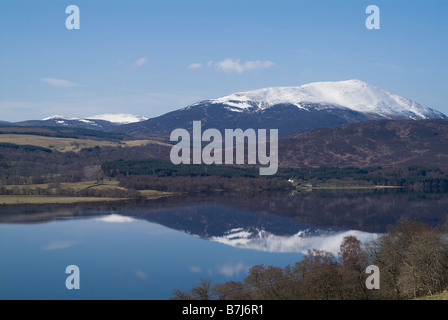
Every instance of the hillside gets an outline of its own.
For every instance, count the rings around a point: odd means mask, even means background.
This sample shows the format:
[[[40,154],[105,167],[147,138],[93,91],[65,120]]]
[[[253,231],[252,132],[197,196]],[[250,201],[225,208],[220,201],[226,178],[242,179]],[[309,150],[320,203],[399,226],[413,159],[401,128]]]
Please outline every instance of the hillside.
[[[448,167],[448,119],[430,119],[428,120],[378,120],[347,124],[338,127],[311,129],[280,140],[279,145],[279,162],[281,167],[348,167],[397,166],[418,165]]]
[[[103,141],[89,139],[65,138],[48,137],[35,135],[2,134],[0,134],[0,144],[4,147],[9,144],[11,145],[26,146],[34,146],[61,152],[79,152],[84,149],[99,147],[128,147],[143,146],[149,144],[156,144],[160,142],[152,140],[133,140],[113,142],[114,141],[101,140]]]

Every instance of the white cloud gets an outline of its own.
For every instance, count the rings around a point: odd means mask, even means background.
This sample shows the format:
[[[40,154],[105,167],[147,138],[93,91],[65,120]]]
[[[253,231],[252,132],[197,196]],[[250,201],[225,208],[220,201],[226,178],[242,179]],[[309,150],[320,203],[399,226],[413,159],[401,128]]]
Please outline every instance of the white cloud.
[[[41,81],[46,83],[52,86],[57,87],[69,88],[70,87],[76,87],[80,86],[80,85],[67,80],[51,78],[42,78]]]
[[[241,64],[240,60],[236,60],[228,58],[220,62],[214,64],[215,68],[221,71],[230,73],[235,72],[241,74],[244,72],[251,70],[262,69],[273,67],[276,64],[271,61],[267,60],[268,61],[262,61],[258,60],[254,61],[247,61]]]
[[[145,63],[146,65],[147,59],[146,57],[143,57],[134,62],[134,65],[138,67],[140,67],[144,65]]]
[[[202,68],[202,63],[192,63],[194,64],[190,64],[188,67],[188,69],[198,69]]]

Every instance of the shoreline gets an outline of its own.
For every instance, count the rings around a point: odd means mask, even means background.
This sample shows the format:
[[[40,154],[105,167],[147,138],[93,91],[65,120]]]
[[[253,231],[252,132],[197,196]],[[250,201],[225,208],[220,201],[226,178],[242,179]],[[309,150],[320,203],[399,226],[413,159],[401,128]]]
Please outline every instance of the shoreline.
[[[91,197],[80,197],[48,196],[26,196],[19,195],[15,196],[0,196],[0,205],[11,205],[42,204],[68,204],[85,203],[108,202],[116,202],[130,200],[125,198],[113,198]]]
[[[93,203],[110,202],[110,203],[117,202],[134,201],[137,199],[127,198],[96,197],[78,197],[56,196],[31,196],[15,195],[9,196],[0,195],[0,206],[5,205],[40,205],[49,204],[53,205],[64,204],[72,204]],[[153,200],[165,197],[173,196],[174,194],[171,193],[161,192],[148,191],[148,194],[144,196],[143,200]]]
[[[329,187],[312,187],[308,189],[311,190],[359,190],[378,189],[403,189],[403,187],[401,186],[338,186],[333,186]]]

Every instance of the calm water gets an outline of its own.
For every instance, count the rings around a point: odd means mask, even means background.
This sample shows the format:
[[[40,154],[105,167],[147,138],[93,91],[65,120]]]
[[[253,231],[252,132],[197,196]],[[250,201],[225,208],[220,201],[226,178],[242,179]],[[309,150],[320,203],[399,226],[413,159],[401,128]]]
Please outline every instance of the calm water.
[[[175,288],[188,290],[202,278],[210,279],[213,283],[244,279],[250,267],[259,264],[285,266],[299,261],[307,249],[318,248],[336,253],[343,236],[352,234],[364,241],[373,239],[404,219],[404,214],[436,224],[443,222],[443,211],[448,201],[445,196],[434,197],[394,194],[324,195],[260,198],[210,197],[198,199],[163,199],[147,203],[134,204],[21,207],[0,207],[0,299],[168,299]],[[80,270],[80,290],[67,290],[65,268],[70,265],[77,265]]]

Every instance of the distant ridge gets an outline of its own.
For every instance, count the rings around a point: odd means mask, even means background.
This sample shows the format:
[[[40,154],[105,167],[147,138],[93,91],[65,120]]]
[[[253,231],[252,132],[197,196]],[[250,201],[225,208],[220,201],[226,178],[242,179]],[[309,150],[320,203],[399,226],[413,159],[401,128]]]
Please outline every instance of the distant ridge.
[[[13,123],[13,125],[22,126],[43,126],[70,127],[99,130],[104,130],[111,129],[118,126],[148,120],[148,118],[146,117],[129,114],[117,113],[105,114],[83,118],[60,116],[62,115],[54,115],[41,120],[30,120],[21,122]]]
[[[173,130],[183,128],[191,132],[193,121],[201,121],[203,129],[215,128],[221,131],[228,129],[278,129],[280,138],[292,135],[308,129],[334,127],[350,123],[371,120],[394,120],[447,119],[445,114],[404,97],[392,93],[359,80],[352,80],[329,82],[317,82],[295,87],[275,87],[236,93],[215,99],[205,100],[151,119],[141,116],[123,113],[112,113],[80,118],[53,115],[42,120],[34,120],[12,123],[0,123],[4,126],[23,126],[72,127],[115,132],[130,135],[168,138]]]

